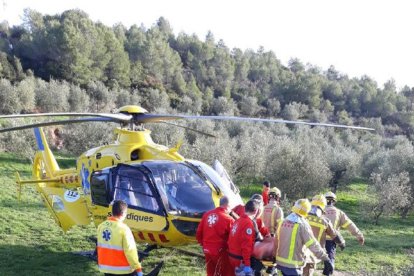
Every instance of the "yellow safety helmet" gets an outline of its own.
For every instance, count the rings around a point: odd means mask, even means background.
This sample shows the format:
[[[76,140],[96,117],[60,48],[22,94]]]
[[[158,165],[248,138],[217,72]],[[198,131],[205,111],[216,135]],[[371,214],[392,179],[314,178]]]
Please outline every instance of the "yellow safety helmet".
[[[300,199],[296,201],[294,206],[292,207],[292,211],[297,214],[303,217],[307,217],[308,214],[311,209],[311,204],[308,199]]]
[[[332,192],[328,192],[325,194],[325,198],[328,199],[330,199],[336,201],[336,195]]]
[[[280,198],[281,196],[281,192],[278,188],[274,187],[270,189],[269,193],[269,197],[273,194]]]
[[[312,206],[316,206],[319,207],[323,212],[325,209],[327,204],[327,200],[326,200],[325,196],[320,194],[313,197],[311,203]]]

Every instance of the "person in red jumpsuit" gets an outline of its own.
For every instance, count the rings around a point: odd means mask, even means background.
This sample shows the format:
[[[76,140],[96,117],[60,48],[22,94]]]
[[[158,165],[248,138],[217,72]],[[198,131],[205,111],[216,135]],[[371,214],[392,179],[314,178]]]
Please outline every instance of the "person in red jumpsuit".
[[[263,186],[262,194],[264,205],[265,207],[269,202],[269,197],[268,197],[270,190],[270,183],[268,181],[264,181]]]
[[[264,208],[263,199],[261,195],[259,194],[253,194],[251,198],[250,197],[250,201],[252,200],[256,201],[259,205],[259,212],[255,220],[257,224],[257,228],[261,234],[261,238],[259,236],[259,239],[261,239],[271,234],[269,230],[264,224],[261,218],[262,213]],[[235,206],[230,213],[230,215],[234,217],[236,220],[241,217],[245,214],[245,206],[241,204],[236,206]]]
[[[220,199],[220,206],[204,214],[197,230],[196,236],[198,243],[202,246],[205,257],[207,274],[209,276],[218,276],[233,275],[234,271],[231,270],[229,262],[227,247],[227,242],[231,227],[234,221],[234,220],[229,214],[230,209],[229,206],[229,199],[225,196]]]
[[[255,219],[260,212],[260,205],[257,201],[253,200],[249,200],[244,207],[245,212],[239,219],[235,221],[231,229],[228,242],[228,250],[229,260],[233,273],[228,275],[234,275],[234,271],[242,264],[245,266],[243,270],[246,275],[253,275],[253,270],[251,266],[251,259],[254,247],[255,242],[257,237],[257,227]]]

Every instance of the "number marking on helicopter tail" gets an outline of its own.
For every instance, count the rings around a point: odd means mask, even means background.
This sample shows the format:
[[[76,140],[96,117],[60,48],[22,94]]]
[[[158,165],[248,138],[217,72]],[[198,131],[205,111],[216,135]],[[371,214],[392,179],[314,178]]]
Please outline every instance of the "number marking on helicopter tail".
[[[66,190],[64,194],[64,198],[66,202],[70,202],[71,203],[77,201],[80,197],[79,193],[77,191],[67,190]]]

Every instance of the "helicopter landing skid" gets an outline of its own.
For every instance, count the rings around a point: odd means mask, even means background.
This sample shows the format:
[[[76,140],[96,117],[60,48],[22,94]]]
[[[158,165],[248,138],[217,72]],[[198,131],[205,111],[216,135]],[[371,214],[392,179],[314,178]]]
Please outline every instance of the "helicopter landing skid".
[[[142,251],[138,251],[139,259],[141,261],[142,261],[149,256],[149,253],[153,250],[158,248],[158,246],[156,245],[147,245],[145,249]]]
[[[96,250],[92,250],[90,251],[82,251],[72,252],[73,254],[78,255],[85,257],[86,257],[95,261],[97,261],[97,257]]]

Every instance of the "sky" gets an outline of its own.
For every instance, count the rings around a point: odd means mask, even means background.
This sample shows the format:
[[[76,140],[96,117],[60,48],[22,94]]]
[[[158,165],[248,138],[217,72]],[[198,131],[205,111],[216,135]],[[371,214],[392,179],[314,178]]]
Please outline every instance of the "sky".
[[[119,0],[115,1],[99,0],[0,0],[0,21],[7,20],[11,26],[22,24],[23,8],[30,8],[45,14],[57,14],[69,9],[80,9],[88,13],[92,20],[101,22],[109,26],[121,22],[127,27],[136,24],[149,28],[162,16],[168,20],[175,34],[182,32],[189,34],[195,33],[202,41],[210,30],[217,41],[222,39],[229,48],[251,49],[256,50],[262,45],[266,51],[272,50],[285,66],[290,58],[298,58],[305,64],[309,63],[325,70],[332,65],[339,71],[351,77],[359,77],[366,75],[376,80],[379,87],[392,78],[399,89],[406,85],[414,88],[414,74],[411,69],[414,65],[414,44],[412,14],[414,3],[408,0],[254,0],[146,0]]]

